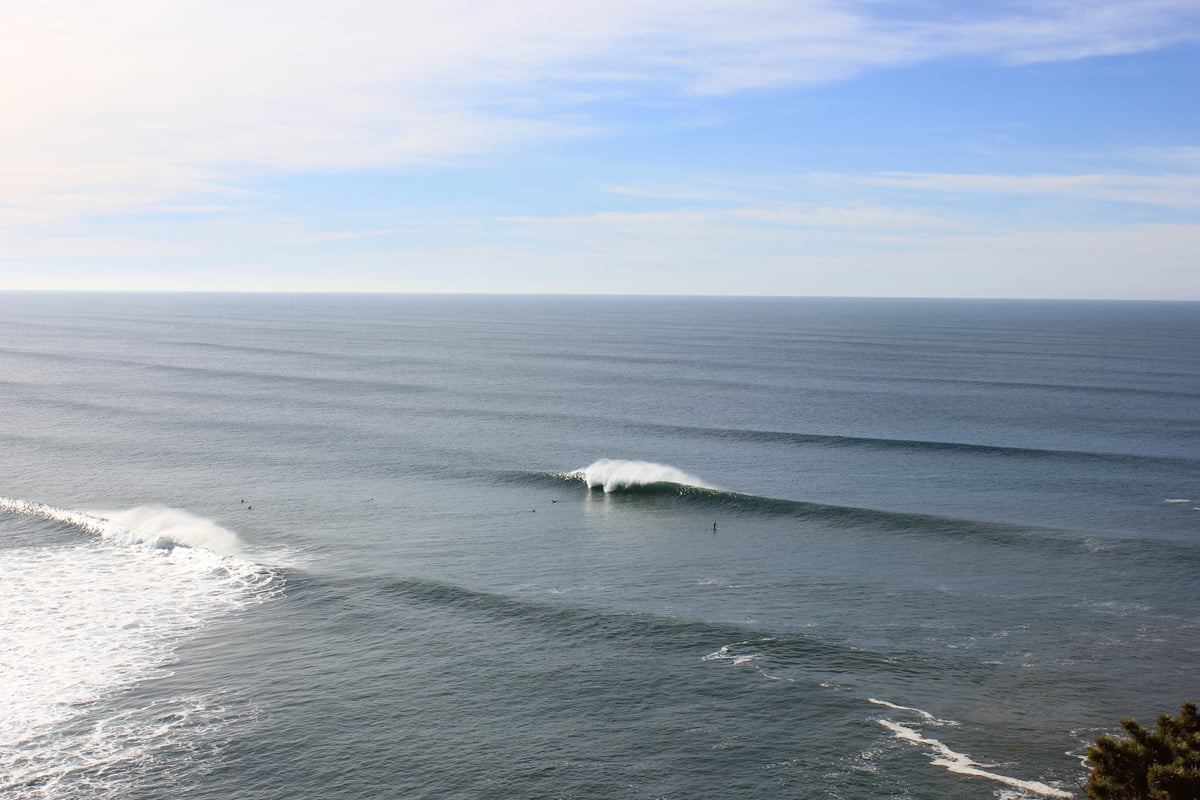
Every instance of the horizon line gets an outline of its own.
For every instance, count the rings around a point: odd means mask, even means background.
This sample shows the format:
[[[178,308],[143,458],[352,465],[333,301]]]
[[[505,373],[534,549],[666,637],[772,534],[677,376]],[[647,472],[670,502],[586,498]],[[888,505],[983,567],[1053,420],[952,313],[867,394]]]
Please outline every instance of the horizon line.
[[[375,296],[509,298],[617,298],[784,300],[912,300],[1022,302],[1113,303],[1200,303],[1200,299],[1180,298],[1044,297],[903,295],[773,295],[696,293],[621,293],[525,292],[362,290],[301,289],[104,289],[72,288],[61,289],[0,287],[0,294],[178,295],[275,296]]]

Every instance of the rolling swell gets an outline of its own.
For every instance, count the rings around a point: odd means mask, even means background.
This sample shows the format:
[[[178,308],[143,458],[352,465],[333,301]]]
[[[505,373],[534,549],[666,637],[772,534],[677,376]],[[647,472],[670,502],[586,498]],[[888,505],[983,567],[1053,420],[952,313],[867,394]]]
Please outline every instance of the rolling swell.
[[[681,659],[698,663],[722,661],[722,652],[751,652],[758,666],[773,669],[799,669],[819,674],[820,678],[847,673],[884,671],[901,673],[924,657],[914,652],[873,652],[831,638],[787,632],[767,631],[737,624],[706,622],[643,612],[610,610],[527,599],[428,579],[383,577],[336,582],[322,576],[290,576],[290,598],[337,605],[358,604],[381,609],[393,608],[398,601],[410,607],[451,614],[459,626],[465,616],[487,626],[503,625],[523,640],[553,643],[554,647],[584,647],[674,654]]]
[[[818,503],[754,495],[729,490],[664,481],[651,481],[622,487],[607,493],[616,497],[629,497],[632,501],[658,505],[672,504],[685,508],[817,521],[843,527],[870,527],[909,532],[1001,534],[1052,530],[1017,526],[924,514]],[[550,487],[586,481],[579,473],[523,472],[510,474],[506,477],[513,483]]]
[[[709,438],[717,440],[829,448],[880,451],[942,453],[954,455],[971,455],[1070,462],[1093,462],[1133,464],[1159,463],[1186,464],[1196,463],[1195,459],[1086,451],[1020,447],[962,442],[882,438],[738,429],[707,428],[690,426],[655,426],[662,428],[664,433],[682,434],[694,438]]]
[[[712,515],[744,515],[795,520],[841,530],[862,530],[939,538],[969,538],[977,542],[1059,555],[1069,555],[1100,550],[1106,555],[1149,560],[1171,557],[1191,562],[1199,558],[1194,550],[1162,542],[1134,539],[1108,539],[1103,548],[1097,548],[1094,533],[1077,530],[959,518],[920,513],[827,504],[754,495],[712,487],[672,481],[649,479],[604,491],[605,500],[644,508],[690,510]],[[598,493],[602,485],[588,478],[586,469],[569,472],[509,472],[500,479],[515,484],[550,488],[581,483]]]
[[[1170,455],[1154,455],[1083,450],[1026,447],[966,442],[823,434],[768,430],[708,427],[621,420],[622,429],[652,436],[798,447],[808,447],[875,452],[918,453],[942,453],[955,456],[971,455],[1009,459],[1057,462],[1069,464],[1092,463],[1114,465],[1143,466],[1155,465],[1186,466],[1200,463],[1200,459]],[[567,413],[472,408],[457,410],[461,415],[484,419],[521,419],[534,422],[591,423],[600,428],[611,426],[615,420],[608,416]]]

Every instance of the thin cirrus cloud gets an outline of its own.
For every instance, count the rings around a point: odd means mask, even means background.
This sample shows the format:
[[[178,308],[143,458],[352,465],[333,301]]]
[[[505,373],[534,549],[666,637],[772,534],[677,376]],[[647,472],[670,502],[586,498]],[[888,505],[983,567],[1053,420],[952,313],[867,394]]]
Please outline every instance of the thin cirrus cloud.
[[[855,179],[865,184],[940,193],[1027,197],[1044,196],[1116,203],[1130,203],[1181,209],[1194,209],[1200,206],[1200,174],[1176,173],[1163,175],[1141,174],[1056,174],[1004,175],[960,173],[884,173],[879,175]]]
[[[0,127],[0,204],[10,222],[144,209],[185,194],[233,192],[246,174],[314,170],[358,170],[444,160],[555,138],[598,135],[607,124],[602,114],[588,115],[590,99],[637,103],[639,98],[720,94],[838,80],[873,69],[970,54],[1015,62],[1129,52],[1193,38],[1200,16],[1191,2],[1061,2],[975,6],[807,1],[621,0],[598,5],[527,0],[503,4],[349,2],[116,2],[3,3],[0,36],[0,104],[14,123]]]
[[[1145,292],[1168,296],[1190,280],[1166,274],[1200,244],[1200,150],[1177,137],[1129,135],[1124,156],[1011,158],[1009,175],[992,160],[924,161],[916,151],[934,151],[946,138],[888,150],[888,131],[846,146],[878,147],[890,154],[853,174],[852,156],[822,166],[820,154],[790,163],[731,159],[769,138],[757,128],[747,144],[735,140],[761,119],[722,127],[740,108],[832,94],[868,73],[895,69],[905,89],[931,72],[896,68],[942,66],[935,79],[953,81],[964,62],[1010,73],[1013,66],[1136,53],[1197,42],[1200,8],[1193,0],[1019,0],[964,4],[930,0],[743,0],[631,0],[578,4],[515,0],[503,4],[298,0],[290,2],[0,2],[0,279],[0,285],[193,288],[312,288],[573,291],[581,274],[604,274],[609,290],[789,293],[984,294],[1129,292],[1118,284],[1131,263],[1142,269]],[[569,143],[528,174],[485,175],[489,165],[558,141]],[[1087,291],[1048,281],[1058,263],[1101,276]],[[387,183],[390,206],[370,207],[369,178],[384,172],[416,177]],[[687,128],[694,115],[717,120],[697,137],[653,138],[674,124]],[[333,176],[350,209],[322,200],[314,175]],[[688,158],[659,163],[679,142],[696,147]],[[767,148],[799,148],[780,127]],[[979,121],[989,129],[1023,121],[998,114]],[[1017,148],[1040,147],[1034,132]]]
[[[766,223],[794,228],[839,230],[844,229],[919,229],[956,227],[955,221],[920,211],[879,207],[859,207],[807,206],[796,204],[771,204],[748,207],[734,207],[715,210],[683,209],[669,211],[635,212],[610,211],[582,214],[540,217],[522,216],[505,218],[507,222],[562,229],[603,227],[615,231],[649,231],[658,234],[666,231],[748,223]]]

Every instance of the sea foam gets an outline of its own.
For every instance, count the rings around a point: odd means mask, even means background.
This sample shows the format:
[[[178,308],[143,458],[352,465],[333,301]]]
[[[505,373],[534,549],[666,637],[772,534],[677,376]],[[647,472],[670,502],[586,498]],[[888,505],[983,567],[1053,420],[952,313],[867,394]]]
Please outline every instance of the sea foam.
[[[0,511],[54,521],[93,535],[74,544],[0,549],[0,708],[0,792],[10,797],[53,796],[23,791],[29,787],[51,788],[74,774],[80,742],[67,732],[69,724],[92,713],[96,703],[168,670],[176,643],[226,611],[274,596],[282,589],[282,580],[268,569],[243,558],[200,545],[204,542],[229,551],[242,547],[236,535],[213,522],[176,510],[152,507],[112,512],[82,512],[11,498],[0,498]],[[128,755],[140,751],[132,740],[116,749]],[[106,730],[106,717],[95,721],[95,731]],[[62,797],[73,793],[63,784]],[[147,722],[145,731],[158,730]]]
[[[925,736],[915,728],[886,719],[877,719],[878,723],[891,732],[897,738],[915,745],[925,745],[930,751],[930,763],[944,768],[953,773],[988,779],[1019,790],[1025,795],[1033,794],[1044,797],[1071,798],[1073,794],[1040,781],[1024,780],[991,771],[972,759],[969,755],[955,751],[939,740]],[[926,724],[941,725],[958,725],[952,721],[938,719],[926,711],[870,697],[869,702],[895,710],[913,713]]]
[[[88,511],[89,515],[106,520],[110,525],[127,532],[135,532],[134,537],[164,545],[200,548],[227,555],[242,553],[243,544],[237,534],[210,520],[196,516],[182,510],[159,506],[141,506],[125,510]]]

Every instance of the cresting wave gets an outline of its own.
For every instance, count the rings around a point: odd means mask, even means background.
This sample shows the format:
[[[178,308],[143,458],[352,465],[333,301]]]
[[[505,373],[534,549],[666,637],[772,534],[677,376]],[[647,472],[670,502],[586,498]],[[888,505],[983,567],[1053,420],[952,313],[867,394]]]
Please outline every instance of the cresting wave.
[[[601,488],[607,493],[661,486],[690,487],[709,490],[717,488],[672,466],[643,461],[610,459],[599,459],[588,466],[566,474],[567,477],[582,480],[590,489]]]
[[[137,508],[124,511],[87,513],[3,496],[0,500],[0,527],[5,513],[41,519],[71,527],[95,537],[40,546],[0,547],[0,626],[5,640],[0,652],[0,685],[6,689],[5,712],[0,717],[0,793],[8,799],[121,795],[112,783],[181,737],[195,735],[198,715],[187,713],[160,719],[163,702],[181,707],[205,706],[204,697],[156,702],[160,709],[111,708],[104,703],[138,683],[168,673],[176,644],[223,614],[279,595],[284,581],[276,572],[233,553],[243,549],[237,535],[212,522],[172,508]],[[215,716],[204,724],[221,724]]]
[[[504,474],[509,483],[548,486],[582,482],[593,490],[603,489],[607,495],[635,496],[650,504],[672,503],[720,514],[745,514],[810,521],[825,526],[936,537],[969,537],[979,542],[1062,555],[1096,552],[1096,538],[1088,532],[1063,528],[990,521],[866,507],[845,506],[761,496],[718,488],[671,466],[649,462],[602,459],[587,467],[569,472],[516,472]],[[1170,542],[1104,538],[1104,552],[1131,558],[1161,559],[1168,551],[1172,557],[1195,562],[1200,556],[1193,548],[1174,545]]]
[[[198,547],[224,554],[235,554],[243,548],[238,536],[213,522],[177,509],[144,506],[125,510],[85,512],[60,508],[41,503],[0,496],[0,511],[35,517],[66,524],[111,542],[148,547],[153,549],[170,550],[177,546]]]
[[[625,493],[679,500],[695,506],[716,510],[819,520],[827,523],[911,531],[978,532],[998,535],[1029,531],[1004,524],[877,509],[834,505],[762,496],[721,489],[672,466],[642,461],[600,459],[587,467],[564,473],[520,473],[514,476],[517,480],[537,482],[581,481],[591,489],[603,489],[606,494]]]

